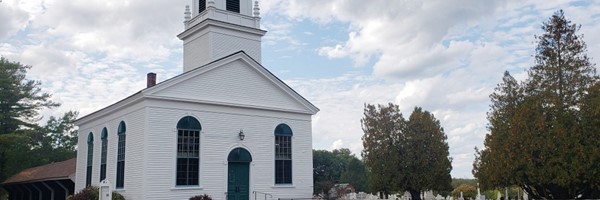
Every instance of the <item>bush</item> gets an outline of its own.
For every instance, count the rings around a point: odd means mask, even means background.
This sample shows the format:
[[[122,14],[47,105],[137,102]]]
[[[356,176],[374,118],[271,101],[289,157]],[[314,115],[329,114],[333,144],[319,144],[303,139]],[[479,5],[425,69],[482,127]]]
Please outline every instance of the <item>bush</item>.
[[[474,199],[477,195],[477,191],[476,187],[468,184],[462,184],[457,187],[451,192],[451,195],[456,198],[460,197],[460,193],[463,192],[463,198],[466,199]]]
[[[86,187],[79,192],[68,198],[67,200],[83,200],[98,199],[99,193],[99,191],[97,187]]]
[[[112,200],[126,200],[121,194],[115,191],[113,191],[112,194]]]
[[[189,200],[212,200],[212,198],[206,194],[202,194],[204,195],[199,195],[191,197],[190,198]]]
[[[79,192],[73,195],[68,197],[67,200],[94,200],[99,199],[99,191],[98,187],[92,186],[85,188]],[[112,200],[126,200],[121,194],[113,190],[112,195]]]

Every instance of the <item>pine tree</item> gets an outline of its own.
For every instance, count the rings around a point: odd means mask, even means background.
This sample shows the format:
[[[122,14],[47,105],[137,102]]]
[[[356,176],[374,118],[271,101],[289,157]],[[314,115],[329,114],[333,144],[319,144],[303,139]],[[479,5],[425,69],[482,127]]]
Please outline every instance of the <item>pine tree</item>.
[[[41,92],[41,82],[26,79],[26,72],[32,67],[23,65],[17,62],[10,62],[4,58],[0,58],[0,182],[24,169],[49,163],[66,160],[76,156],[76,132],[73,123],[77,116],[77,112],[69,111],[59,118],[51,117],[43,127],[38,124],[40,118],[39,111],[44,108],[54,108],[60,104],[50,101],[51,94]],[[0,190],[0,198],[4,192]]]
[[[38,81],[26,79],[26,72],[32,67],[23,65],[17,62],[11,62],[1,56],[0,61],[0,134],[5,134],[12,133],[24,127],[29,128],[37,128],[38,115],[41,108],[52,108],[61,105],[48,99],[52,96],[48,93],[42,93],[40,87],[41,83]]]

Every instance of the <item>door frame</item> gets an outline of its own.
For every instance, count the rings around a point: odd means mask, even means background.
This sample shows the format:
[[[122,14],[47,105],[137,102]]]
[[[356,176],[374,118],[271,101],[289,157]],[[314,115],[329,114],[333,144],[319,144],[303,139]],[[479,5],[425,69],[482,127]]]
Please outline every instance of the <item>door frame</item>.
[[[225,176],[224,183],[225,185],[224,190],[225,188],[224,194],[226,199],[228,194],[229,188],[229,171],[230,163],[234,162],[239,163],[247,163],[248,165],[248,196],[250,200],[251,198],[253,189],[253,185],[251,183],[254,181],[252,180],[253,164],[252,165],[253,158],[252,153],[250,152],[248,148],[240,146],[234,146],[229,149],[225,157],[226,158],[224,162],[225,165],[224,170]],[[244,158],[239,159],[239,157],[236,157],[232,154],[236,153],[233,151],[242,151],[245,155],[241,156]]]

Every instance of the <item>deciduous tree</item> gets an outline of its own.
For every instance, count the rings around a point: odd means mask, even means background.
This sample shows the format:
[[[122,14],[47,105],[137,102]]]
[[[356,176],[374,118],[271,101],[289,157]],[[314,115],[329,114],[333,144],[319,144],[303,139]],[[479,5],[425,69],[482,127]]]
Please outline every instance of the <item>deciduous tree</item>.
[[[335,149],[331,151],[323,150],[313,150],[313,166],[314,188],[314,195],[324,194],[327,199],[329,190],[337,183],[349,183],[353,185],[357,191],[367,192],[367,176],[364,165],[356,156],[351,153],[349,149],[342,148],[340,149]]]
[[[346,167],[343,173],[341,174],[340,181],[344,183],[349,183],[353,185],[357,192],[365,192],[369,193],[370,191],[368,188],[368,181],[367,172],[363,162],[355,157],[351,157],[347,162]]]

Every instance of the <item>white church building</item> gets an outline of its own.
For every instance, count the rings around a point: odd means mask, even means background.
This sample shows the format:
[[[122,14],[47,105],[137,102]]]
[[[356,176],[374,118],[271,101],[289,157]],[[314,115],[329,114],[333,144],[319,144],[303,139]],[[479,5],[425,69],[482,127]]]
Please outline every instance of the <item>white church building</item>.
[[[183,74],[156,84],[156,74],[149,73],[146,88],[128,97],[77,120],[79,134],[75,188],[76,193],[87,186],[98,186],[103,179],[110,182],[112,188],[130,200],[164,199],[169,200],[186,200],[195,195],[208,194],[214,199],[243,200],[256,199],[284,199],[311,198],[313,189],[312,162],[312,134],[311,117],[320,110],[261,65],[261,38],[267,31],[261,30],[258,3],[250,0],[194,0],[190,11],[188,6],[185,16],[185,30],[177,36],[184,42]]]

